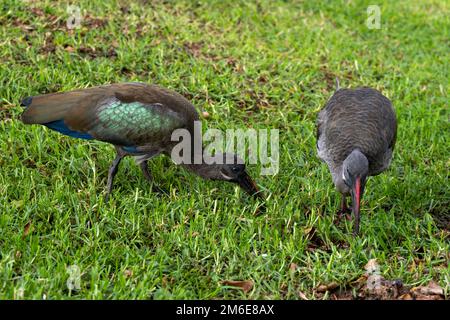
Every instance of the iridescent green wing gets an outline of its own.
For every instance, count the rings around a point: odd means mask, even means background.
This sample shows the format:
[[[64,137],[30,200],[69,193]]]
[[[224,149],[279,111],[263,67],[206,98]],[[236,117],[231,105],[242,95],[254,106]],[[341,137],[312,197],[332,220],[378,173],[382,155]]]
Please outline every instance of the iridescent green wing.
[[[123,102],[115,98],[107,101],[97,106],[96,118],[89,131],[96,139],[109,142],[114,144],[130,146],[139,146],[169,138],[169,140],[173,130],[184,127],[183,119],[176,113],[169,108],[159,103],[149,104],[138,102]]]

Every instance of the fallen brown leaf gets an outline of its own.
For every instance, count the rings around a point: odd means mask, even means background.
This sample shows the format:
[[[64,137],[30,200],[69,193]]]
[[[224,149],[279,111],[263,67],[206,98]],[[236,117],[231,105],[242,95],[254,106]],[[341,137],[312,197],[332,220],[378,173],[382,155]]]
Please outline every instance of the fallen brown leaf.
[[[303,300],[309,300],[303,292],[299,291],[298,293],[299,297]]]
[[[439,295],[426,295],[418,294],[420,295],[415,295],[415,300],[443,300],[443,298]]]
[[[316,292],[322,293],[327,291],[331,291],[337,288],[338,286],[339,285],[335,282],[331,282],[330,284],[324,285],[320,285],[316,288]]]
[[[34,7],[29,10],[35,15],[40,17],[45,16],[45,14],[43,10],[44,9]]]
[[[31,221],[29,221],[25,226],[23,231],[22,238],[23,239],[30,233],[31,223]]]
[[[411,291],[416,294],[421,295],[444,295],[444,291],[442,287],[441,287],[436,283],[434,281],[430,281],[430,283],[426,286],[421,286],[412,288]]]
[[[298,265],[294,263],[291,263],[289,267],[289,270],[293,272],[297,270],[296,269],[298,268]]]
[[[223,285],[228,286],[239,288],[241,288],[244,292],[245,293],[249,292],[253,287],[254,285],[253,281],[250,280],[240,281],[226,280],[222,282]]]
[[[23,31],[26,33],[28,33],[36,29],[34,26],[29,25],[21,19],[17,18],[12,23],[12,25],[18,27]]]
[[[83,23],[88,27],[93,28],[91,29],[96,29],[104,27],[108,22],[106,19],[95,17],[89,16],[91,15],[86,15],[84,18]]]
[[[98,54],[96,49],[94,48],[89,47],[81,46],[78,50],[79,53],[88,55],[93,58],[97,57]]]
[[[355,286],[354,287],[360,288],[359,289],[363,286],[367,284],[368,275],[367,277],[367,275],[363,275],[351,283]]]
[[[400,298],[397,299],[402,300],[411,300],[413,299],[411,295],[409,293],[405,293],[407,294],[404,294],[398,297]]]

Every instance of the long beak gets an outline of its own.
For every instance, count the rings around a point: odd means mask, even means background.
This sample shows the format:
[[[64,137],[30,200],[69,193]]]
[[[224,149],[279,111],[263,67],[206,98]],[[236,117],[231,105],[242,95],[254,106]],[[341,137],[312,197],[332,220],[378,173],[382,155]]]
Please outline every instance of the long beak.
[[[355,182],[352,189],[352,199],[353,211],[355,218],[354,233],[356,236],[359,232],[360,218],[360,202],[362,194],[363,189],[361,187],[361,180],[359,176],[355,178]]]
[[[253,179],[245,172],[238,178],[237,182],[240,186],[243,189],[249,194],[254,197],[263,200],[264,198]]]

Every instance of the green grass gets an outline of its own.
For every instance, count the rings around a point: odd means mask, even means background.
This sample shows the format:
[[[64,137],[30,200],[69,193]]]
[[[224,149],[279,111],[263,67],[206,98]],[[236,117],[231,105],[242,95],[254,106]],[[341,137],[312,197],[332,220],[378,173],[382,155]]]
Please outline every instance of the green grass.
[[[331,294],[321,295],[314,290],[318,285],[335,282],[344,290],[352,290],[353,282],[365,274],[364,265],[375,257],[386,280],[400,279],[408,286],[424,285],[434,279],[450,296],[449,243],[449,149],[448,76],[449,3],[445,1],[377,1],[381,8],[381,30],[366,28],[366,8],[373,2],[258,1],[225,2],[221,1],[184,2],[144,1],[125,6],[115,1],[78,1],[84,17],[81,28],[70,33],[66,28],[66,4],[5,0],[0,7],[0,299],[102,299],[196,299],[298,299],[300,291],[310,298],[330,298]],[[41,126],[26,126],[19,120],[21,96],[127,81],[155,83],[180,92],[212,116],[203,122],[207,128],[280,128],[280,172],[275,176],[258,176],[259,166],[248,166],[269,199],[265,216],[253,216],[258,205],[232,184],[207,182],[172,164],[170,159],[161,156],[152,161],[151,168],[157,182],[171,192],[163,197],[153,193],[132,159],[125,160],[116,178],[114,193],[110,203],[103,202],[107,171],[114,154],[112,146],[99,142],[89,142],[62,136]],[[356,238],[351,235],[352,222],[332,223],[340,201],[326,166],[317,158],[315,148],[315,116],[333,92],[335,75],[344,87],[370,86],[379,89],[392,100],[400,123],[393,163],[385,174],[369,179],[362,205],[362,235]],[[77,265],[82,272],[80,291],[68,291],[66,284],[70,265]],[[251,280],[256,284],[249,293],[223,286],[222,280]],[[290,271],[291,262],[299,267]]]

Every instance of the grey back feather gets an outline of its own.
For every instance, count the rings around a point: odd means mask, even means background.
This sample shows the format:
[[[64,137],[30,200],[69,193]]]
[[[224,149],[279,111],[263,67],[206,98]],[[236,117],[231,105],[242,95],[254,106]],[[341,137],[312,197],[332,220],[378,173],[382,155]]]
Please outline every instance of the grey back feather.
[[[359,149],[369,159],[369,175],[375,175],[386,169],[389,164],[396,139],[397,123],[394,110],[390,101],[377,90],[369,88],[341,89],[335,92],[324,108],[320,111],[317,121],[317,146],[319,157],[327,163],[331,170],[339,171],[346,157],[355,149]]]

